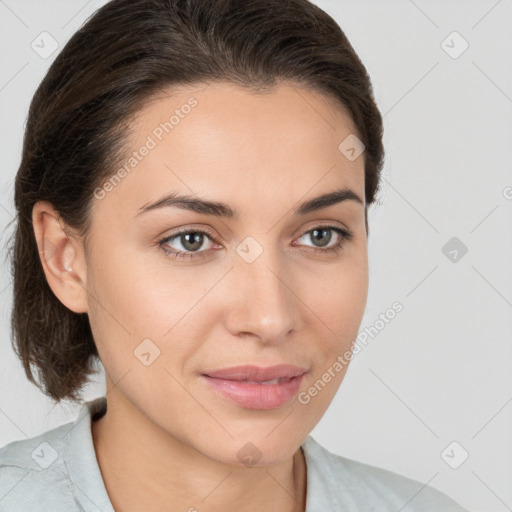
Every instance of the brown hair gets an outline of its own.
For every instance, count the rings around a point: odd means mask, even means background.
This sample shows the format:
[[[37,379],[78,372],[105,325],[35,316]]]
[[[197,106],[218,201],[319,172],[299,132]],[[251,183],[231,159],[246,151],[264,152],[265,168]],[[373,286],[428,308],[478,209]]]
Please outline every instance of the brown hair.
[[[112,176],[121,158],[129,121],[152,95],[168,87],[225,80],[255,92],[267,90],[282,80],[294,82],[328,95],[349,112],[365,149],[365,198],[368,205],[374,202],[383,165],[382,118],[374,100],[372,86],[367,71],[339,26],[329,15],[307,0],[112,0],[94,13],[72,37],[55,59],[35,93],[30,105],[23,144],[22,158],[15,181],[16,226],[9,249],[14,286],[11,325],[13,348],[23,364],[28,379],[54,400],[69,399],[80,402],[79,393],[95,371],[93,364],[99,360],[87,314],[73,313],[57,299],[46,281],[32,225],[32,208],[39,199],[49,201],[67,226],[87,240],[90,224],[90,208],[94,190]],[[35,381],[31,365],[37,369],[41,384]]]

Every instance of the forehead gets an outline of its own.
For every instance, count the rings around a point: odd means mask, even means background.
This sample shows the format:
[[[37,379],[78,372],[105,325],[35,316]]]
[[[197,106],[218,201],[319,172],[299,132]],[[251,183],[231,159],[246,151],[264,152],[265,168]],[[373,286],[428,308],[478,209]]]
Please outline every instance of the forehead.
[[[263,206],[262,202],[292,204],[302,199],[344,187],[350,188],[364,199],[364,154],[351,162],[339,149],[340,143],[355,131],[352,119],[334,100],[320,93],[305,89],[295,84],[283,83],[266,92],[256,93],[232,84],[219,82],[208,85],[179,87],[161,91],[144,104],[132,121],[124,159],[119,165],[127,164],[124,178],[110,195],[116,206],[137,210],[143,204],[169,191],[200,195],[232,204],[242,211],[247,207]]]

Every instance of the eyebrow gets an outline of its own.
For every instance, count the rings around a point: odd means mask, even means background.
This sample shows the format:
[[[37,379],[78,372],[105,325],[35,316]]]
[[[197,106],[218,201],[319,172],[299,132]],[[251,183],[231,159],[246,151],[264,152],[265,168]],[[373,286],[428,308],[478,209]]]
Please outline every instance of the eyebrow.
[[[164,207],[175,207],[203,214],[215,216],[221,218],[232,219],[236,220],[240,218],[240,211],[224,203],[202,199],[189,195],[180,195],[177,193],[170,193],[154,202],[148,203],[142,206],[137,212],[136,216],[157,209]],[[343,188],[332,192],[326,193],[302,203],[292,211],[295,216],[302,216],[314,211],[328,207],[342,202],[351,200],[364,205],[362,199],[353,191],[347,188]]]

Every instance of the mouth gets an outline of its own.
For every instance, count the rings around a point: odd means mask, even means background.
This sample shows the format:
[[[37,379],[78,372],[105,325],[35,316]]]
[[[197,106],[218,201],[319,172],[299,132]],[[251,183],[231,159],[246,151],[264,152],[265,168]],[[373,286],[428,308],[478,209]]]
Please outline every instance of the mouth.
[[[254,365],[248,365],[236,366],[207,372],[203,374],[213,378],[218,378],[235,381],[250,381],[258,383],[269,382],[281,379],[287,379],[299,376],[308,371],[304,368],[288,364],[281,364],[267,367],[261,367]]]
[[[306,374],[306,369],[291,365],[280,365],[264,368],[251,365],[245,365],[207,372],[200,376],[217,394],[242,407],[250,409],[274,409],[280,407],[291,400],[297,393]]]
[[[288,382],[294,377],[288,377],[290,378],[283,377],[285,378],[278,378],[270,380],[264,381],[255,380],[255,381],[251,380],[247,380],[241,381],[249,384],[253,384],[272,385],[279,384],[283,382]]]

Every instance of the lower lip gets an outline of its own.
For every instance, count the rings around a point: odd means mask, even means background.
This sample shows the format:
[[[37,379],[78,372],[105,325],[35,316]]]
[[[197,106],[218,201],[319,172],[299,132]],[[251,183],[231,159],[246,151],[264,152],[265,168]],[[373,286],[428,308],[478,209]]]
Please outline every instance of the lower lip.
[[[202,378],[211,386],[225,397],[243,407],[251,409],[272,409],[277,408],[283,405],[296,395],[305,374],[303,374],[289,380],[289,381],[271,385],[253,383],[253,384],[241,381],[236,381],[211,377],[203,374]]]

